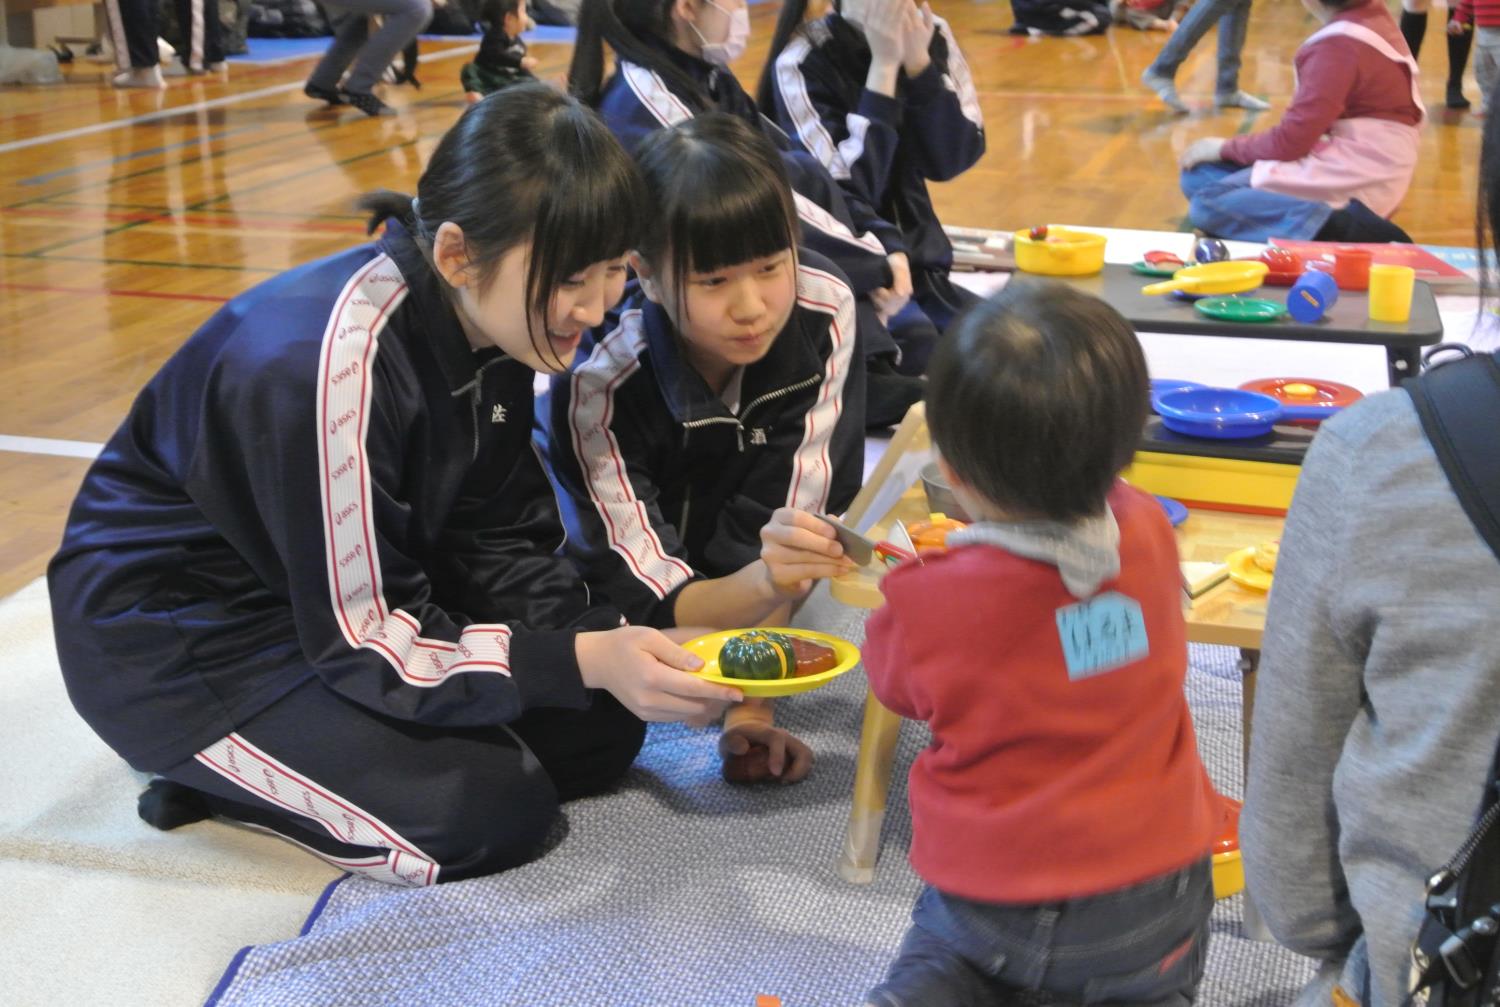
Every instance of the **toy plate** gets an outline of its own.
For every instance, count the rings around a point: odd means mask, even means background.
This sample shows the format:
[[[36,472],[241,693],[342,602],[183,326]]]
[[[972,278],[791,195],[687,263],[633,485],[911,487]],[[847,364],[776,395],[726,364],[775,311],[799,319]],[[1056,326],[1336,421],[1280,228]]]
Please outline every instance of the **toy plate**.
[[[848,641],[822,633],[804,629],[757,627],[722,631],[695,638],[682,645],[705,662],[703,669],[696,673],[705,680],[740,690],[747,697],[780,697],[818,689],[855,667],[860,661],[860,650]],[[805,677],[769,680],[754,680],[722,677],[719,673],[718,655],[723,645],[732,637],[757,630],[798,637],[833,648],[838,664],[832,669]]]
[[[1225,561],[1232,581],[1246,588],[1262,592],[1268,592],[1272,585],[1274,575],[1255,565],[1253,558],[1255,550],[1253,546],[1233,552]]]
[[[1222,321],[1263,323],[1276,321],[1288,314],[1285,305],[1276,301],[1262,298],[1210,297],[1197,302],[1194,306],[1197,311],[1206,316]]]

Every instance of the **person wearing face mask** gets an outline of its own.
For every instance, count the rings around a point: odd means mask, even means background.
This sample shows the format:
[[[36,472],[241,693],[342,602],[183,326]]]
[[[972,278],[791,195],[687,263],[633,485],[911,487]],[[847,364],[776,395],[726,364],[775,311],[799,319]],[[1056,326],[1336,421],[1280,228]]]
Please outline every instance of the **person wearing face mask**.
[[[816,580],[852,569],[820,513],[842,513],[861,487],[863,463],[863,367],[855,346],[852,293],[830,262],[795,245],[796,214],[782,163],[768,140],[735,117],[711,112],[649,137],[638,153],[647,188],[647,224],[632,260],[641,281],[616,320],[589,334],[570,374],[554,379],[545,437],[549,470],[563,492],[568,550],[595,589],[636,623],[730,628],[783,624]],[[812,752],[774,723],[769,704],[748,700],[727,713],[720,746],[727,780],[798,782],[811,768]]]
[[[968,67],[949,26],[926,5],[919,8],[912,0],[845,0],[824,17],[803,25],[807,0],[788,0],[783,6],[758,91],[758,103],[838,180],[848,194],[876,208],[886,221],[897,222],[914,292],[911,300],[890,324],[899,339],[912,318],[935,334],[946,331],[957,314],[978,300],[949,280],[953,250],[929,197],[927,180],[948,181],[974,165],[985,152],[984,118]]]
[[[749,36],[745,0],[584,0],[569,78],[569,91],[595,108],[628,150],[636,150],[648,135],[710,110],[733,114],[767,135],[779,149],[796,196],[802,244],[837,264],[856,294],[859,333],[867,366],[867,421],[872,428],[884,428],[898,422],[921,396],[922,384],[917,378],[935,332],[916,334],[912,353],[895,340],[887,324],[910,300],[912,283],[900,232],[858,197],[843,189],[820,162],[799,148],[777,127],[764,117],[727,66],[743,52]],[[604,43],[615,52],[615,73],[604,79]]]
[[[648,719],[708,723],[740,695],[687,673],[702,664],[656,629],[623,626],[619,609],[593,604],[569,562],[555,554],[563,539],[556,503],[530,439],[535,374],[565,371],[584,334],[622,294],[627,247],[640,225],[640,179],[632,161],[587,108],[541,84],[524,84],[470,107],[438,144],[412,198],[383,191],[363,200],[383,238],[292,270],[234,298],[194,333],[149,383],[85,477],[48,576],[61,669],[77,712],[131,767],[157,776],[138,802],[142,818],[163,830],[214,815],[271,830],[341,867],[390,884],[423,885],[489,874],[535,857],[564,801],[613,786],[634,760]]]

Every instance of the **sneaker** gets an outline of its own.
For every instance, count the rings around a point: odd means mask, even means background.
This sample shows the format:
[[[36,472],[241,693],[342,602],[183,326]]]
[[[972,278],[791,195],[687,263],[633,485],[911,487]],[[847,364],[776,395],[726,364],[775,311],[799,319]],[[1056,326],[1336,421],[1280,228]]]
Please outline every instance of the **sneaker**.
[[[1264,111],[1270,109],[1270,103],[1241,90],[1232,93],[1216,94],[1214,102],[1215,108],[1219,110],[1238,108],[1253,111]]]
[[[1178,94],[1174,80],[1170,77],[1154,73],[1149,68],[1142,74],[1141,82],[1146,86],[1152,89],[1169,109],[1179,114],[1188,114],[1190,109]]]
[[[1460,84],[1448,84],[1446,91],[1446,107],[1455,110],[1466,110],[1471,107],[1471,103],[1464,95]]]
[[[330,89],[309,83],[304,86],[304,93],[307,97],[326,102],[330,106],[338,106],[346,104],[343,95],[336,89]]]
[[[132,68],[117,74],[112,79],[113,86],[120,88],[131,88],[164,89],[166,86],[160,66],[155,66],[140,68]]]
[[[341,90],[340,94],[345,101],[368,116],[373,117],[393,116],[397,115],[397,110],[385,103],[377,96],[372,93],[364,93]]]

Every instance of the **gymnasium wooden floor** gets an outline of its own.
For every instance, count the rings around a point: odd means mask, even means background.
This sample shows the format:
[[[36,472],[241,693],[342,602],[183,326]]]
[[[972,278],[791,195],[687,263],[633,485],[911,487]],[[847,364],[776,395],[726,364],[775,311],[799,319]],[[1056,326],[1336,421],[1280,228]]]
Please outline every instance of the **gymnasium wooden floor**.
[[[360,192],[382,186],[409,191],[438,138],[463,108],[457,73],[472,46],[426,44],[419,92],[404,87],[388,97],[402,114],[382,120],[323,111],[299,93],[310,61],[254,66],[232,63],[227,79],[179,81],[162,93],[114,92],[100,67],[79,62],[60,87],[0,89],[0,597],[40,575],[60,536],[69,502],[88,464],[78,453],[108,438],[156,367],[223,301],[287,267],[359,242],[364,231],[350,201]],[[1009,228],[1047,221],[1176,230],[1185,210],[1176,185],[1175,156],[1193,139],[1260,128],[1274,121],[1292,93],[1291,55],[1312,24],[1295,2],[1261,2],[1255,8],[1242,83],[1275,103],[1272,113],[1171,116],[1137,82],[1164,36],[1119,29],[1102,38],[1032,40],[1010,36],[1007,4],[957,1],[937,4],[960,38],[981,93],[988,130],[988,154],[972,171],[935,191],[938,210],[950,224]],[[1435,16],[1424,55],[1424,93],[1435,114],[1415,183],[1397,220],[1421,242],[1470,246],[1480,119],[1440,112],[1445,51]],[[1178,77],[1191,102],[1207,107],[1212,84],[1213,38],[1209,37]],[[755,47],[737,69],[749,84],[758,72],[777,7],[769,2],[752,7]],[[565,45],[536,45],[544,77],[561,75],[569,53]]]

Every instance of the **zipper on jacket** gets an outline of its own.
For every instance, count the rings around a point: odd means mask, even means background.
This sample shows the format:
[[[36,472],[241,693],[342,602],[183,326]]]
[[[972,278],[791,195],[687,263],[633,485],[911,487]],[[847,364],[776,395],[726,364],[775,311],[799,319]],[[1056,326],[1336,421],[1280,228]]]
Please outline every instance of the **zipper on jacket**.
[[[684,432],[683,445],[685,449],[688,431],[716,424],[731,424],[735,426],[738,450],[742,453],[744,449],[744,420],[755,408],[809,387],[821,381],[821,375],[814,375],[802,381],[762,395],[753,400],[741,410],[739,416],[719,417],[711,417],[682,423]]]
[[[739,414],[742,421],[751,411],[764,404],[809,387],[821,381],[821,375],[814,375],[802,381],[775,391],[767,393],[753,400]]]
[[[480,446],[480,407],[482,403],[482,384],[485,371],[491,367],[504,362],[508,357],[501,356],[489,361],[477,368],[473,380],[464,386],[450,393],[455,399],[468,390],[470,398],[473,430],[473,442],[471,460],[476,462]]]

